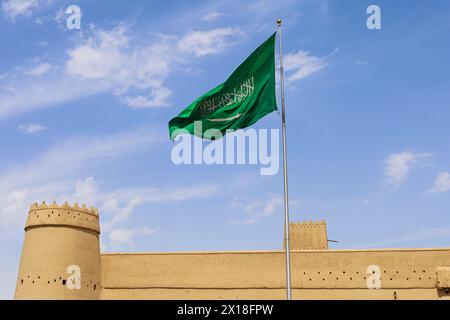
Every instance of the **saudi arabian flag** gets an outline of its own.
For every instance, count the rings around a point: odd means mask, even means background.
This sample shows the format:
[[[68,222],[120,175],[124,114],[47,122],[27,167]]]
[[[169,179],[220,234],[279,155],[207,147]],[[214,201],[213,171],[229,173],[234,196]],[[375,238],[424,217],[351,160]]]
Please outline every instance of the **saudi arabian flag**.
[[[236,69],[226,81],[201,96],[169,122],[170,139],[174,140],[177,135],[184,133],[189,133],[207,139],[212,139],[203,133],[209,129],[218,129],[224,136],[228,129],[235,130],[248,127],[266,115],[276,110],[275,77],[275,41],[276,33],[275,33],[262,44]]]

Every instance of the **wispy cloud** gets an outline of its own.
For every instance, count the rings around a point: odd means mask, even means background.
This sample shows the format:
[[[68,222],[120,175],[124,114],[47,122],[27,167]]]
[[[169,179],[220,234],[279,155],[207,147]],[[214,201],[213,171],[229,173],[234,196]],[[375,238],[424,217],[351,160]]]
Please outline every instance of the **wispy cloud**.
[[[153,41],[148,43],[140,43],[136,37],[130,37],[131,31],[127,24],[121,23],[107,31],[93,26],[83,32],[59,63],[41,62],[31,68],[18,67],[0,76],[4,80],[0,89],[0,119],[6,118],[48,107],[62,105],[66,102],[101,93],[109,93],[118,97],[120,101],[134,109],[164,107],[169,105],[172,92],[165,84],[166,80],[179,65],[186,64],[186,54],[193,58],[211,54],[218,54],[231,45],[241,33],[238,28],[221,28],[189,32],[182,36],[157,35]],[[40,81],[36,81],[35,76],[40,76]]]
[[[228,14],[216,11],[211,11],[203,15],[201,19],[204,21],[209,22],[210,22],[214,21],[220,17],[226,16]]]
[[[49,63],[44,63],[40,64],[34,68],[26,72],[27,74],[35,76],[40,77],[44,75],[49,72],[52,67],[53,66]]]
[[[157,228],[142,227],[140,228],[119,228],[111,230],[109,234],[109,245],[112,249],[116,249],[125,246],[127,247],[135,245],[134,241],[136,237],[141,236],[147,236],[155,234]]]
[[[148,91],[147,96],[140,95],[140,100],[129,98],[124,100],[135,108],[138,102],[140,107],[154,107],[168,105],[167,99],[170,95],[170,90],[164,87],[164,80],[169,76],[171,64],[175,58],[167,43],[158,43],[146,46],[134,46],[130,51],[130,45],[129,31],[125,25],[121,25],[109,31],[94,29],[89,37],[68,51],[69,58],[65,65],[65,70],[68,75],[80,77],[86,79],[107,82],[116,95],[122,96],[131,89],[138,90],[144,94]]]
[[[197,57],[218,53],[233,43],[232,41],[238,36],[243,35],[239,28],[234,28],[228,27],[226,28],[219,28],[206,31],[194,31],[181,38],[178,44],[178,48],[180,51],[192,54]]]
[[[269,193],[267,196],[251,200],[246,199],[242,197],[238,197],[233,199],[231,206],[236,209],[242,208],[247,216],[247,217],[243,219],[233,220],[229,223],[236,224],[252,224],[256,222],[260,219],[264,217],[269,216],[281,211],[283,207],[283,198],[282,194],[274,193]]]
[[[71,139],[58,144],[44,151],[27,162],[19,164],[0,172],[0,203],[5,204],[0,207],[0,226],[15,225],[25,213],[29,204],[34,201],[59,199],[57,195],[70,194],[73,184],[86,168],[98,166],[131,153],[140,152],[146,149],[150,150],[150,146],[156,144],[163,137],[156,132],[151,132],[147,129],[137,129],[132,131],[122,132],[106,136],[94,137],[84,137]],[[50,195],[54,199],[47,199]]]
[[[102,220],[101,226],[103,237],[102,245],[106,248],[112,247],[113,248],[120,244],[124,245],[128,242],[132,242],[132,238],[137,235],[143,235],[143,231],[148,229],[137,228],[129,229],[119,227],[117,226],[126,221],[132,216],[136,209],[145,204],[160,203],[168,203],[181,202],[196,199],[203,199],[211,197],[219,192],[219,188],[215,185],[193,185],[181,187],[135,187],[123,188],[106,192],[101,190],[93,177],[89,177],[84,180],[78,181],[75,188],[75,192],[71,194],[59,195],[60,201],[68,200],[73,202],[88,203],[100,209]],[[156,229],[152,228],[152,234]],[[151,233],[145,232],[147,235]]]
[[[375,247],[377,248],[384,247],[407,242],[416,241],[420,241],[429,239],[446,238],[450,238],[450,226],[441,227],[431,228],[420,230],[401,236],[397,238],[390,239],[383,241],[371,243],[366,244],[358,247],[365,248],[371,248]]]
[[[124,97],[124,102],[129,106],[134,109],[148,108],[157,107],[163,107],[168,105],[168,99],[172,94],[171,90],[165,87],[160,87],[162,88],[153,89],[149,97],[139,95],[137,96],[128,96]]]
[[[3,13],[9,20],[15,21],[18,16],[28,17],[32,15],[33,11],[42,6],[51,4],[53,0],[4,0],[1,6]]]
[[[399,189],[402,184],[406,181],[410,174],[413,166],[423,162],[428,159],[433,155],[429,153],[414,153],[409,151],[405,151],[397,154],[391,154],[384,160],[382,162],[384,166],[384,170],[385,182],[388,187],[390,191],[395,191]]]
[[[440,173],[439,173],[434,182],[434,184],[432,188],[428,191],[429,194],[434,193],[441,193],[445,192],[450,191],[450,173],[448,172],[442,172]]]
[[[290,83],[303,79],[321,71],[328,65],[328,58],[335,54],[339,50],[335,49],[331,54],[325,57],[319,57],[313,56],[310,52],[302,50],[286,54],[285,59],[285,67],[287,78],[287,82]]]
[[[43,131],[47,129],[47,127],[37,123],[30,123],[32,124],[21,125],[17,128],[20,130],[25,133],[30,134],[35,134],[41,131]]]

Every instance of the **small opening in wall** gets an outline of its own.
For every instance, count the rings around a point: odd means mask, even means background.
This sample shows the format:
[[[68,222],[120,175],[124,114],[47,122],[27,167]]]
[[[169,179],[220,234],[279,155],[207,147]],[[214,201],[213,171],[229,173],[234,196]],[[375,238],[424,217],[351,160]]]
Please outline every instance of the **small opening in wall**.
[[[25,283],[24,282],[23,278],[22,280],[21,278],[21,284]]]
[[[50,281],[48,281],[48,284],[50,284]]]
[[[94,292],[96,289],[97,285],[95,283],[94,286]]]
[[[66,280],[62,280],[62,285],[66,285]]]

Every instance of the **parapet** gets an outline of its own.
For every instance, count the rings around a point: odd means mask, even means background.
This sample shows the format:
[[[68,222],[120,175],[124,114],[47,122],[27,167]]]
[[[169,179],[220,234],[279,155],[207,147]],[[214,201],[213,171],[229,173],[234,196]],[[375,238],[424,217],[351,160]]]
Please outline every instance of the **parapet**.
[[[304,221],[302,222],[291,222],[289,226],[290,235],[290,250],[313,249],[328,249],[328,243],[327,236],[326,223],[324,220],[312,222],[310,219],[309,222]],[[283,247],[285,250],[285,244],[283,240]]]
[[[98,210],[92,207],[88,208],[83,204],[80,208],[77,202],[72,207],[66,202],[60,206],[54,202],[48,206],[44,201],[41,205],[34,203],[30,208],[27,221],[25,227],[25,232],[30,228],[41,226],[70,226],[78,228],[87,229],[95,232],[99,234],[100,233],[99,218]]]

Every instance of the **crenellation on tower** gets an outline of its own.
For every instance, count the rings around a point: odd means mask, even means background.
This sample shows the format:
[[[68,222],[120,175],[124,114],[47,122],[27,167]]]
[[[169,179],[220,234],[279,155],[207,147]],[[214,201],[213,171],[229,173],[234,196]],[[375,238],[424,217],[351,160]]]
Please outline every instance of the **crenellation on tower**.
[[[66,202],[60,206],[55,202],[49,205],[47,205],[44,200],[41,205],[34,203],[30,208],[27,221],[25,226],[25,230],[32,227],[50,225],[72,226],[90,230],[95,232],[100,233],[99,219],[98,210],[92,207],[88,209],[84,203],[80,209],[78,202],[71,206]]]

